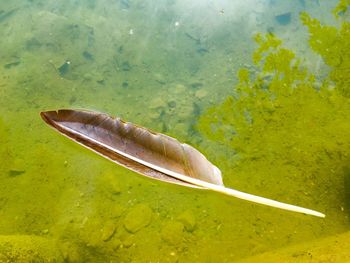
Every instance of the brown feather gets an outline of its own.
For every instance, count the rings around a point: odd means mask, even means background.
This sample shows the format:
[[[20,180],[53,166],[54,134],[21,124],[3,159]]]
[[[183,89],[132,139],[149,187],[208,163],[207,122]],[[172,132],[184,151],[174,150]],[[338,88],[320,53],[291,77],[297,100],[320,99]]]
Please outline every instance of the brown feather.
[[[41,117],[51,126],[69,138],[113,161],[129,169],[149,177],[167,182],[191,187],[202,188],[218,192],[245,200],[286,210],[313,215],[319,217],[326,217],[322,213],[309,209],[288,204],[242,192],[237,190],[224,187],[222,181],[221,173],[219,169],[211,163],[198,151],[194,148],[186,144],[181,143],[173,138],[124,121],[118,118],[113,118],[105,114],[88,111],[68,110],[59,110],[57,111],[49,111],[41,113]]]
[[[194,187],[200,187],[182,181],[156,170],[139,163],[113,151],[111,149],[116,149],[146,162],[166,169],[181,174],[215,184],[222,185],[221,173],[217,167],[212,164],[198,151],[189,145],[180,143],[179,141],[173,138],[150,130],[122,120],[118,118],[113,118],[105,114],[88,111],[66,110],[52,111],[42,112],[41,115],[45,122],[66,136],[75,141],[109,159],[129,169],[152,178],[168,182]]]

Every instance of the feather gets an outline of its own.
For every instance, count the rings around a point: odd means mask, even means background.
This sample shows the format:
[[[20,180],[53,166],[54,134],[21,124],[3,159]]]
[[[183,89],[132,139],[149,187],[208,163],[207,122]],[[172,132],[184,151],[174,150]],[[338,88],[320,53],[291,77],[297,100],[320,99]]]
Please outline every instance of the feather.
[[[223,184],[220,170],[214,165],[206,159],[206,157],[190,145],[182,143],[175,139],[160,133],[157,133],[143,127],[124,121],[119,118],[113,118],[105,114],[89,111],[62,109],[63,110],[41,112],[41,116],[45,122],[58,131],[69,138],[122,166],[141,174],[154,179],[185,186],[210,190],[253,202],[282,209],[321,217],[325,217],[325,215],[316,211],[249,194],[225,187]]]

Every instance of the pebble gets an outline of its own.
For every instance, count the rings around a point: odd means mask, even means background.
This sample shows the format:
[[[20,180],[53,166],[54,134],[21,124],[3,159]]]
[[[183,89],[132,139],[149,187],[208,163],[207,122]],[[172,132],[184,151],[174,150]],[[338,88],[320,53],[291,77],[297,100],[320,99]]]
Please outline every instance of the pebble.
[[[124,226],[127,231],[131,233],[135,233],[137,232],[144,227],[148,226],[150,224],[152,217],[152,211],[150,207],[148,205],[144,204],[138,204],[132,208],[126,216],[124,222]]]
[[[134,243],[134,237],[133,235],[129,235],[124,241],[123,239],[123,243],[122,243],[125,248],[127,248],[131,247]]]
[[[196,91],[195,94],[196,98],[201,99],[207,96],[208,92],[207,91],[203,89],[200,89]]]
[[[180,222],[174,221],[170,221],[166,223],[161,232],[161,236],[164,241],[171,245],[175,245],[174,246],[178,245],[182,242],[183,236],[184,225]]]
[[[166,107],[166,104],[164,100],[161,97],[157,97],[151,101],[149,107],[151,109],[155,109],[163,107]]]
[[[120,194],[121,192],[121,190],[119,182],[116,175],[112,173],[106,173],[108,174],[104,174],[102,177],[103,182],[102,183],[104,184],[104,188],[110,193],[114,195],[116,194]]]
[[[62,244],[60,244],[60,250],[64,259],[64,262],[78,263],[83,261],[83,258],[79,251],[78,247],[72,243],[66,242]]]
[[[155,81],[161,84],[165,84],[166,82],[165,78],[162,74],[158,73],[155,73],[154,76]]]
[[[120,217],[123,213],[125,209],[124,207],[119,204],[115,204],[111,207],[110,214],[112,218],[116,218]]]
[[[186,210],[186,211],[179,215],[177,219],[177,220],[183,224],[185,229],[187,232],[191,232],[195,229],[196,225],[196,219],[194,215],[190,210]]]
[[[176,113],[178,118],[183,120],[191,116],[193,112],[193,106],[191,105],[182,105],[178,107]]]
[[[186,91],[186,87],[184,85],[180,84],[176,84],[174,89],[174,93],[178,94],[185,93]]]
[[[108,221],[103,227],[101,230],[101,238],[103,241],[107,241],[108,240],[114,235],[116,227],[115,223],[112,221]]]

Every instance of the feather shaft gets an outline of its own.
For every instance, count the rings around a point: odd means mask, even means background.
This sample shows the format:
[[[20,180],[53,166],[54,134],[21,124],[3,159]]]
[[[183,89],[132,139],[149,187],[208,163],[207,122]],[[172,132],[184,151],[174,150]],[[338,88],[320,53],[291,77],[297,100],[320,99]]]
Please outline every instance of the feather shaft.
[[[210,183],[194,178],[183,175],[169,170],[145,161],[141,159],[135,157],[117,149],[115,149],[107,145],[102,144],[105,147],[110,150],[127,158],[137,162],[143,165],[156,170],[160,172],[168,175],[180,180],[194,185],[200,187],[217,192],[218,192],[244,200],[277,208],[290,211],[311,215],[318,217],[324,218],[326,216],[319,212],[309,209],[289,204],[266,198],[262,197],[239,191],[235,189],[228,188],[223,186]],[[97,143],[101,143],[93,139],[89,138]],[[85,135],[81,134],[82,137],[88,137]]]
[[[155,133],[145,128],[113,118],[107,115],[100,113],[86,111],[66,110],[59,110],[57,111],[50,111],[41,113],[42,118],[52,127],[70,139],[95,152],[106,158],[140,174],[156,179],[189,187],[200,188],[214,191],[248,201],[290,211],[312,215],[318,217],[326,217],[322,213],[309,209],[242,192],[234,189],[228,188],[223,185],[220,170],[206,159],[203,155],[194,148],[186,144],[181,143],[175,139],[160,133]]]

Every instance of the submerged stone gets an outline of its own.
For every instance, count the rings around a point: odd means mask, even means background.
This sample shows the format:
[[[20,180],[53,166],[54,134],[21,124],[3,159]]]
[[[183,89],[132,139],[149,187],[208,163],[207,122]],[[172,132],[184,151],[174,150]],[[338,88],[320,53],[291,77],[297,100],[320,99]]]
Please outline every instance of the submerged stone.
[[[161,232],[161,236],[164,241],[171,245],[175,245],[175,246],[180,244],[183,238],[183,234],[184,226],[181,222],[171,221],[167,223],[166,223]]]
[[[281,25],[287,25],[291,22],[291,18],[292,18],[291,12],[286,12],[288,13],[285,13],[278,15],[275,16],[275,20]]]
[[[103,227],[101,230],[101,239],[104,241],[108,241],[106,240],[112,239],[110,238],[114,235],[116,228],[116,226],[114,222],[112,221],[108,221]]]
[[[15,177],[23,174],[24,172],[25,174],[25,170],[10,170],[8,173],[9,176],[11,177]]]
[[[58,69],[58,71],[61,77],[63,77],[69,72],[70,66],[70,61],[65,61]]]
[[[196,219],[193,213],[189,210],[187,210],[178,216],[177,220],[183,224],[186,231],[191,232],[195,229],[196,223]]]
[[[128,61],[126,61],[122,63],[121,68],[123,71],[130,71],[131,70],[131,66]]]
[[[31,235],[0,235],[0,262],[63,262],[62,254],[59,250],[55,241],[37,236]]]
[[[152,212],[151,208],[147,205],[143,204],[138,204],[130,210],[130,211],[126,216],[124,222],[124,226],[127,231],[131,233],[135,233],[144,227],[148,226],[150,224],[152,217]]]
[[[203,89],[200,89],[196,91],[195,94],[196,98],[201,99],[202,99],[208,95],[208,92],[207,91]]]
[[[82,54],[85,59],[88,60],[93,61],[94,59],[94,58],[93,54],[87,51],[84,51]]]

